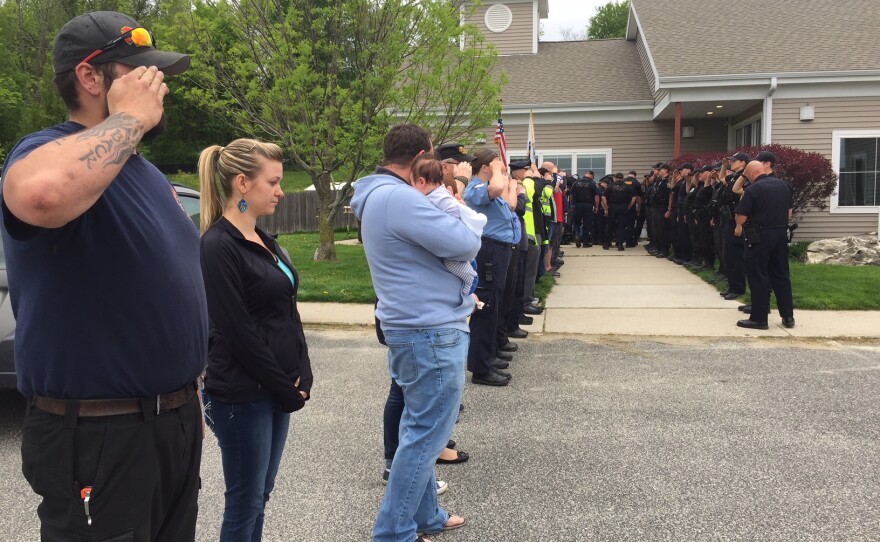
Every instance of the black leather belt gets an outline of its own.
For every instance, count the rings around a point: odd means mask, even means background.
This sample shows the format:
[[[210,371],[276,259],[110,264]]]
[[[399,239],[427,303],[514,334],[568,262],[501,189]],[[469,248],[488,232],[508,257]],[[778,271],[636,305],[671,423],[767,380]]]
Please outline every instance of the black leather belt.
[[[74,400],[53,398],[38,396],[34,397],[34,404],[37,408],[54,415],[64,416],[69,403],[78,401],[78,417],[100,417],[140,413],[144,411],[145,400],[156,414],[177,409],[185,405],[196,392],[196,385],[193,383],[173,392],[147,398],[101,399]]]
[[[496,246],[501,248],[510,249],[516,250],[518,248],[518,244],[507,243],[488,237],[484,236],[480,238],[482,243],[491,245]]]

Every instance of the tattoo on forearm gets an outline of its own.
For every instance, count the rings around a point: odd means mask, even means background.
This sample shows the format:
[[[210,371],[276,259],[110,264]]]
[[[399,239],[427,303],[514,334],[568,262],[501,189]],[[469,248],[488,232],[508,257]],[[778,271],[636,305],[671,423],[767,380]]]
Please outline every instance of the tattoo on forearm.
[[[132,115],[125,113],[120,113],[109,116],[103,123],[77,134],[76,141],[85,141],[90,142],[90,150],[79,159],[91,170],[93,166],[104,167],[123,164],[135,151],[137,144],[140,140],[144,132],[143,123]]]

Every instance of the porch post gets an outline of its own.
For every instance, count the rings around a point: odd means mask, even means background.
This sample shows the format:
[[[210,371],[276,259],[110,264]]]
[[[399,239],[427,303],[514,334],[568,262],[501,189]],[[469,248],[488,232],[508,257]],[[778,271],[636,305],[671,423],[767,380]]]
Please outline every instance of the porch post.
[[[681,102],[675,102],[675,116],[674,139],[674,158],[676,159],[680,156],[681,152],[682,113],[682,109]]]

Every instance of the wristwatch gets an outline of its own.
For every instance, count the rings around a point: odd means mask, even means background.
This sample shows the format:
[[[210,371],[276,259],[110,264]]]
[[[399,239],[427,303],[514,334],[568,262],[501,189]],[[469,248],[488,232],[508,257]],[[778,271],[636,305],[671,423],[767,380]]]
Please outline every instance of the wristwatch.
[[[469,179],[467,177],[461,176],[455,176],[454,179],[461,182],[466,185],[469,183]]]

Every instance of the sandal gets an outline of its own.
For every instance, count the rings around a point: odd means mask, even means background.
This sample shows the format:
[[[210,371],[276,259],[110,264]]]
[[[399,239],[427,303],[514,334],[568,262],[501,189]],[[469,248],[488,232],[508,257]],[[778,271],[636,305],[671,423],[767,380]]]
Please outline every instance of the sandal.
[[[451,460],[438,457],[436,464],[455,464],[467,462],[469,459],[469,455],[467,452],[456,450],[456,458]]]
[[[450,525],[449,526],[448,521],[446,526],[444,526],[443,531],[447,531],[457,529],[462,527],[466,524],[466,520],[462,517],[453,515],[450,515],[450,520],[455,517],[457,517],[461,519],[461,523],[459,523],[454,525]]]

